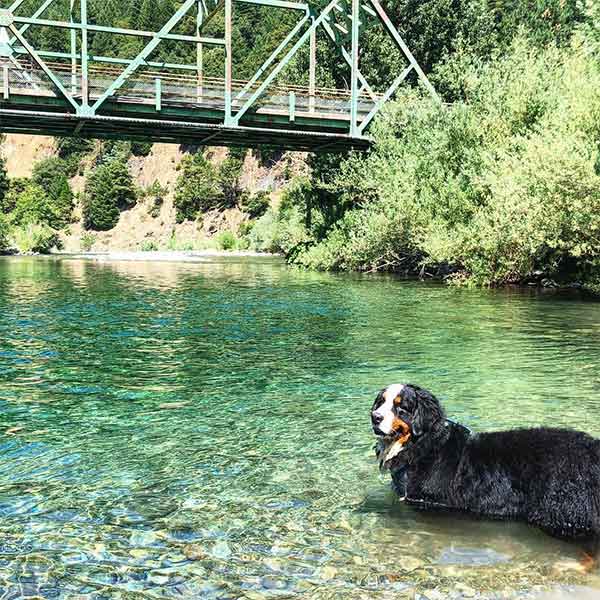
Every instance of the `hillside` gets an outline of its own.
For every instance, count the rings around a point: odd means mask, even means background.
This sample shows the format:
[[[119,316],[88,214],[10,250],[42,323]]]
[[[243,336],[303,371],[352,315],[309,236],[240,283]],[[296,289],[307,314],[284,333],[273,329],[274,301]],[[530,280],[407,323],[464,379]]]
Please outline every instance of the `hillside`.
[[[153,144],[148,156],[130,156],[127,160],[127,167],[137,193],[137,200],[133,206],[121,211],[116,225],[106,231],[88,231],[84,228],[82,205],[87,180],[95,168],[93,152],[82,160],[79,172],[68,180],[74,195],[74,207],[71,222],[59,233],[61,250],[68,252],[90,250],[95,252],[123,250],[170,249],[202,249],[215,246],[219,235],[227,230],[237,236],[243,223],[248,223],[250,216],[239,206],[212,209],[204,212],[200,218],[177,221],[174,195],[182,162],[196,152],[173,144]],[[291,177],[306,171],[304,156],[299,153],[281,153],[263,161],[256,152],[247,152],[243,160],[239,181],[240,193],[251,195],[262,192],[268,195],[269,204],[276,205],[282,191]],[[6,135],[1,147],[9,179],[31,178],[37,165],[47,159],[56,159],[58,154],[56,141],[48,136]],[[226,148],[206,148],[203,152],[217,170],[229,154]],[[153,186],[160,188],[160,201],[156,207],[155,198],[144,195]]]

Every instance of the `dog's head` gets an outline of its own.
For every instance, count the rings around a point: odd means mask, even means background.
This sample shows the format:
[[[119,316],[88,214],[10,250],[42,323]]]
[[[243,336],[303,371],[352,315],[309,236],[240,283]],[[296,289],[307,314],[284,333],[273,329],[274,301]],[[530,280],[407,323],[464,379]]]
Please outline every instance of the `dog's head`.
[[[418,438],[430,432],[444,420],[444,412],[439,402],[429,391],[412,384],[392,384],[380,391],[375,400],[371,412],[371,419],[374,433],[381,438],[378,447],[387,452],[387,458],[382,462],[386,462],[399,453],[409,448]],[[389,448],[393,448],[393,457],[389,452]]]

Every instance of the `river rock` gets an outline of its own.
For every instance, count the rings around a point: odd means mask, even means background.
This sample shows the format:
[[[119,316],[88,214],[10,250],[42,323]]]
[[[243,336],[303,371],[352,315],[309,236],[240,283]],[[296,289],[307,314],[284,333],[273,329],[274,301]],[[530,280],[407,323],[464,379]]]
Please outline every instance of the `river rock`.
[[[208,555],[203,547],[197,544],[190,544],[183,547],[183,553],[187,559],[195,561],[207,559]]]

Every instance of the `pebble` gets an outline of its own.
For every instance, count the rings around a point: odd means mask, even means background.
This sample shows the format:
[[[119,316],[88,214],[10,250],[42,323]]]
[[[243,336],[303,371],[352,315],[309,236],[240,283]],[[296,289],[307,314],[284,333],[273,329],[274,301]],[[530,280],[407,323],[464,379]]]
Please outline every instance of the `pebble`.
[[[226,541],[221,541],[216,543],[212,550],[212,555],[216,558],[222,559],[226,559],[231,556],[232,552]]]
[[[135,531],[130,538],[130,544],[137,546],[149,546],[154,544],[158,541],[158,536],[154,532],[150,531]]]
[[[190,544],[183,547],[183,553],[188,560],[194,560],[192,561],[202,560],[206,559],[208,556],[204,548],[199,545],[195,544]]]
[[[170,581],[168,576],[160,575],[151,575],[149,579],[151,583],[162,586],[166,584]]]
[[[8,435],[15,435],[15,434],[24,430],[24,427],[18,426],[14,427],[12,427],[6,430],[5,434]]]
[[[404,557],[398,560],[398,565],[401,570],[407,572],[413,571],[426,565],[425,561],[421,559],[414,557]]]
[[[318,572],[318,577],[323,580],[329,580],[333,579],[338,575],[338,571],[335,567],[331,566],[323,566]]]

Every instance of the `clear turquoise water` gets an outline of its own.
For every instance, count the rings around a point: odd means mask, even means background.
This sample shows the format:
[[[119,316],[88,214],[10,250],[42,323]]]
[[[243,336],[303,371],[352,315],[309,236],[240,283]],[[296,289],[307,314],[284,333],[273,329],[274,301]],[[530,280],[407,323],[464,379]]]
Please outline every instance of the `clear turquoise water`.
[[[579,585],[599,588],[598,577],[558,568],[557,563],[578,558],[577,549],[520,524],[491,523],[446,515],[426,515],[398,503],[375,467],[368,413],[375,391],[391,381],[413,381],[431,389],[443,400],[449,415],[478,430],[525,425],[566,425],[600,435],[600,304],[530,291],[477,291],[398,281],[390,277],[333,275],[297,272],[274,260],[212,260],[199,263],[99,262],[63,259],[7,258],[0,260],[0,597],[97,598],[398,598],[435,589],[448,598],[464,592],[496,597],[533,594],[543,586]]]

